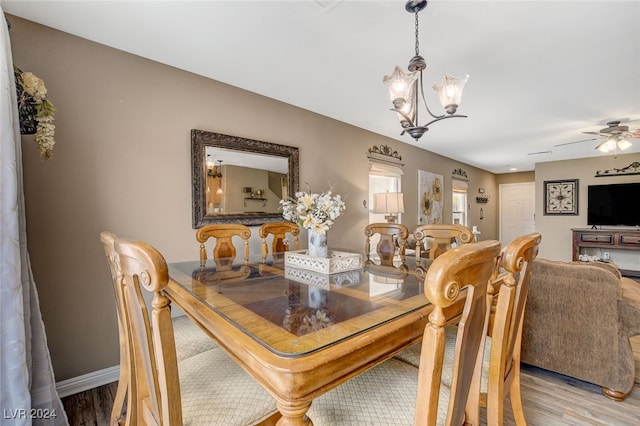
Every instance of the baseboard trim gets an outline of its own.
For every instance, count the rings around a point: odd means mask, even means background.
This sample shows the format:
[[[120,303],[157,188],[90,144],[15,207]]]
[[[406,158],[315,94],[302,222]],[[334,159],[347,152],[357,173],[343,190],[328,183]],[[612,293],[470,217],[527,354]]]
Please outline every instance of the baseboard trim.
[[[91,389],[117,381],[119,377],[119,366],[114,366],[62,381],[56,383],[56,387],[59,397],[61,398]]]

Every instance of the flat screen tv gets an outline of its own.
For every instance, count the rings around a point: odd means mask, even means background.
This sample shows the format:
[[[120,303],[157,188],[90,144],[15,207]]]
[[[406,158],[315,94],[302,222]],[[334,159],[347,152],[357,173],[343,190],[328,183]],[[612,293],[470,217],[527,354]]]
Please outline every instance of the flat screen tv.
[[[587,224],[592,225],[599,226],[603,225],[608,226],[640,226],[640,183],[625,183],[623,184],[594,185],[588,186],[588,213]]]

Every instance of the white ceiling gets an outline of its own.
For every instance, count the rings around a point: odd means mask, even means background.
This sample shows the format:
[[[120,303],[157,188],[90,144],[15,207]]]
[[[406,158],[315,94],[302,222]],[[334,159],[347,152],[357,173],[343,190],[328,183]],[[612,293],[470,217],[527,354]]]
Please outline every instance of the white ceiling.
[[[640,128],[640,1],[518,1],[484,1],[432,0],[420,16],[420,53],[429,63],[425,75],[425,88],[430,108],[440,112],[439,102],[429,86],[440,82],[445,72],[457,76],[470,75],[458,113],[469,116],[435,123],[418,143],[401,131],[381,80],[396,64],[405,69],[414,52],[414,16],[404,10],[404,1],[312,0],[267,1],[14,1],[0,0],[3,11],[69,33],[273,98],[428,150],[495,173],[506,173],[514,167],[521,171],[534,170],[534,163],[600,155],[596,140],[555,147],[560,144],[591,138],[581,132],[600,130],[612,119],[630,121],[630,129]],[[634,146],[625,152],[640,152],[640,139],[632,139]]]

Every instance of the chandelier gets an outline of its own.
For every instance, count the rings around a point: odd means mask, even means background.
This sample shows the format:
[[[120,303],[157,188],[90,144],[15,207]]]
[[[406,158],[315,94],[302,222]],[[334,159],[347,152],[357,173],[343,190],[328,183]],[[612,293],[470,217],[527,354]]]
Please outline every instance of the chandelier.
[[[466,116],[455,114],[460,103],[462,92],[469,76],[458,78],[445,74],[443,83],[439,85],[433,85],[433,89],[438,93],[440,101],[446,112],[440,116],[432,113],[427,104],[424,94],[422,73],[426,66],[426,61],[419,53],[419,28],[418,13],[428,5],[426,0],[419,1],[409,0],[405,6],[406,11],[415,14],[415,55],[410,61],[408,67],[409,73],[405,74],[397,65],[391,75],[384,77],[383,81],[389,91],[390,99],[393,104],[393,109],[397,114],[401,125],[404,129],[401,134],[409,133],[416,141],[428,130],[428,126],[440,120],[457,117],[466,118]],[[426,110],[432,119],[424,125],[418,125],[418,110],[420,94]]]

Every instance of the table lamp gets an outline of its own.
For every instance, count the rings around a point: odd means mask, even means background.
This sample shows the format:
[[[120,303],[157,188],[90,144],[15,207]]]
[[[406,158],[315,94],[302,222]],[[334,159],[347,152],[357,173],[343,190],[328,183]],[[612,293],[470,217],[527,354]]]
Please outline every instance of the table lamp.
[[[403,193],[399,192],[387,192],[385,193],[373,193],[374,201],[374,213],[381,214],[385,214],[385,218],[388,223],[396,223],[398,213],[404,213]]]

